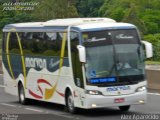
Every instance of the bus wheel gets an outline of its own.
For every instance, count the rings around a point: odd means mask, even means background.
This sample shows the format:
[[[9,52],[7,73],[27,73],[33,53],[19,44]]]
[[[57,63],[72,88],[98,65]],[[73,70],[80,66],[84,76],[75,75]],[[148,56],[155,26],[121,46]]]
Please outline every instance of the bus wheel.
[[[67,93],[66,102],[66,107],[67,111],[73,114],[74,114],[78,111],[77,110],[74,106],[74,102],[73,97],[70,91]]]
[[[27,100],[25,96],[24,88],[22,84],[19,84],[18,88],[19,102],[24,105],[27,103]]]
[[[130,105],[125,105],[127,106],[119,106],[119,109],[122,111],[128,111],[130,109]]]

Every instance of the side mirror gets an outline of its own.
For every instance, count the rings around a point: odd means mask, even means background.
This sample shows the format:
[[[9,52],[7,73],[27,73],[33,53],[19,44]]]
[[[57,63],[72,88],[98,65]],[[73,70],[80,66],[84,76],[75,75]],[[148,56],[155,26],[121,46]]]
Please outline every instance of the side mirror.
[[[146,41],[142,41],[142,45],[143,44],[146,57],[146,58],[150,58],[153,57],[153,48],[151,43]]]
[[[79,58],[80,62],[85,63],[86,63],[86,52],[85,47],[81,45],[77,45],[78,52],[79,54]]]

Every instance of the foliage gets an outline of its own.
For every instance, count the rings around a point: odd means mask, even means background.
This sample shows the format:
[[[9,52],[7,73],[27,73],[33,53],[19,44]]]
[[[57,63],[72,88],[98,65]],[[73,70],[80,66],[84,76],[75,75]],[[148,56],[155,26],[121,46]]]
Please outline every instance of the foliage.
[[[9,0],[2,0],[4,1],[0,1],[0,10],[2,11],[0,15],[0,26],[1,30],[4,26],[4,25],[14,23],[22,22],[39,21],[44,21],[57,18],[63,18],[74,17],[78,17],[77,8],[76,10],[75,3],[72,1],[74,0],[20,0],[18,1],[31,2],[39,2],[39,3],[35,8],[33,11],[10,10],[4,10],[3,12],[4,5],[3,7],[3,3],[12,2]]]
[[[3,28],[5,26],[3,25],[9,24],[21,22],[29,22],[33,20],[33,17],[29,14],[28,13],[23,11],[24,12],[12,11],[3,11],[2,13],[1,11],[0,18],[0,28]],[[0,8],[1,9],[3,9],[1,5]]]
[[[99,15],[98,16],[98,11],[104,2],[104,0],[77,0],[76,4],[77,10],[79,14],[80,17],[98,17]]]
[[[160,62],[158,61],[146,61],[145,63],[148,65],[160,65]]]
[[[44,21],[57,18],[63,18],[74,17],[78,17],[78,14],[76,9],[72,3],[72,1],[70,0],[44,0],[40,2],[40,4],[34,12],[33,15],[36,19],[40,21]]]
[[[0,3],[0,10],[2,11],[0,15],[0,29],[1,29],[7,24],[18,23],[23,22],[40,21],[46,21],[51,19],[60,18],[77,17],[78,17],[77,9],[76,9],[74,0],[17,0],[19,2],[37,2],[39,3],[35,8],[33,11],[17,10],[3,10],[4,6],[3,7],[3,3],[9,3],[13,2],[13,4],[16,0],[1,0]],[[1,32],[0,30],[0,36],[1,34],[2,30]],[[1,39],[1,35],[0,37]]]
[[[144,40],[148,41],[148,42],[152,43],[153,47],[153,54],[154,52],[153,56],[154,55],[152,59],[152,60],[159,61],[160,61],[160,33],[158,34],[151,34],[144,36]]]
[[[160,17],[160,13],[159,8],[160,10],[160,4],[159,0],[122,0],[105,0],[104,4],[102,6],[99,10],[99,12],[100,16],[109,17],[114,19],[118,21],[120,21],[132,23],[136,25],[140,30],[143,34],[151,34],[159,33],[160,31],[160,20],[159,22]]]

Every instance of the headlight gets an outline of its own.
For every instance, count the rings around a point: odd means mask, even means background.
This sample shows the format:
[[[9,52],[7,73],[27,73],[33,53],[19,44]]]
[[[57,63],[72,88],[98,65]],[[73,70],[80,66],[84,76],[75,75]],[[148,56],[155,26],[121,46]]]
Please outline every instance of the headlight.
[[[146,86],[143,86],[138,88],[137,87],[136,92],[141,92],[146,90]]]
[[[101,95],[103,94],[99,91],[95,90],[86,90],[86,94],[95,95]]]

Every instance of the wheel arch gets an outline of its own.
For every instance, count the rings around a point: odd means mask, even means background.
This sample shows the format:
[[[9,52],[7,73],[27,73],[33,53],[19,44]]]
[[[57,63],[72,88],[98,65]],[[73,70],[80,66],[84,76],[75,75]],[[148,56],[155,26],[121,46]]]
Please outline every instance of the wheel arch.
[[[17,87],[18,93],[19,94],[20,85],[22,85],[23,87],[24,88],[24,84],[23,80],[21,79],[19,79],[17,83]],[[26,95],[26,90],[24,89],[24,91]]]
[[[69,86],[67,86],[65,90],[65,95],[64,93],[65,97],[64,95],[65,101],[65,105],[67,101],[65,100],[67,100],[67,96],[68,92],[72,92],[70,93],[73,94],[73,89]]]
[[[24,88],[24,81],[23,83],[22,79],[19,79],[17,83],[18,90],[21,83],[22,84]]]

